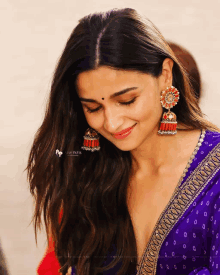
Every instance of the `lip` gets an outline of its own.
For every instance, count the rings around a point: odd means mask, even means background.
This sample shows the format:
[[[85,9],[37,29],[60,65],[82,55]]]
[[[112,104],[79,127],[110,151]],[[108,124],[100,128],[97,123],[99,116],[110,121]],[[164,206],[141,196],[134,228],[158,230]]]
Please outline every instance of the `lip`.
[[[121,131],[114,134],[112,135],[119,135],[123,134],[127,132],[134,127],[137,123],[132,126]]]
[[[137,123],[133,125],[133,126],[123,130],[123,131],[113,134],[114,137],[120,139],[127,137],[131,132],[134,127],[135,127]]]

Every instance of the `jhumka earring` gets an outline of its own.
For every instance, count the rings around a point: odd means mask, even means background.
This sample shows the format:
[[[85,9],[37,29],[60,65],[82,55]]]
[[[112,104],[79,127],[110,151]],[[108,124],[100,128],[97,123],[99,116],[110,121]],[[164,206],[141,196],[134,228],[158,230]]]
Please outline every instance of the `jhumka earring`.
[[[158,134],[163,135],[173,135],[177,133],[176,129],[177,125],[176,115],[172,112],[169,110],[176,105],[179,100],[179,92],[175,87],[171,86],[172,87],[167,87],[167,89],[161,93],[161,103],[164,108],[168,109],[168,112],[164,112],[162,118],[159,131],[158,130]]]
[[[83,150],[92,151],[92,152],[100,150],[99,141],[99,136],[97,132],[93,129],[92,128],[88,128],[85,133],[83,146],[81,147]]]

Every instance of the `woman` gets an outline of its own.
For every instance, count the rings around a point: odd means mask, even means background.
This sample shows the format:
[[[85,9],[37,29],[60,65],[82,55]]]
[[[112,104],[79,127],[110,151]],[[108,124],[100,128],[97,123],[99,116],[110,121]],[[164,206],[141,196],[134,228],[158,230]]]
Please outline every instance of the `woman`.
[[[219,207],[220,185],[218,181],[220,174],[220,129],[204,118],[186,74],[167,43],[159,32],[150,21],[144,20],[132,9],[122,9],[87,16],[81,19],[68,40],[55,72],[45,118],[36,136],[31,150],[27,167],[31,193],[35,196],[36,205],[34,215],[35,229],[41,225],[41,213],[43,212],[47,233],[54,242],[54,252],[61,267],[59,272],[79,275],[112,274],[158,274],[219,274],[220,263],[218,250],[220,237],[218,236],[220,216]],[[58,217],[62,209],[63,213],[59,223]]]

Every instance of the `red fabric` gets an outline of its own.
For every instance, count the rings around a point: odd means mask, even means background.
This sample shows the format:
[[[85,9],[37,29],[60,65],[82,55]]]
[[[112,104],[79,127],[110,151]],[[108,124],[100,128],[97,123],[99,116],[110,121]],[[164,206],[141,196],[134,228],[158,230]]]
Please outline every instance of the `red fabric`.
[[[41,261],[37,269],[37,274],[42,275],[57,275],[61,274],[57,271],[60,269],[60,266],[55,254],[54,249],[54,242],[51,236],[49,239],[49,248],[48,246],[45,255]],[[59,222],[61,221],[62,213],[63,215],[63,211],[62,209],[59,215]]]
[[[60,267],[59,263],[57,259],[54,251],[50,251],[52,252],[47,253],[41,262],[37,270],[37,274],[42,275],[58,275],[61,274],[57,271],[61,268]]]

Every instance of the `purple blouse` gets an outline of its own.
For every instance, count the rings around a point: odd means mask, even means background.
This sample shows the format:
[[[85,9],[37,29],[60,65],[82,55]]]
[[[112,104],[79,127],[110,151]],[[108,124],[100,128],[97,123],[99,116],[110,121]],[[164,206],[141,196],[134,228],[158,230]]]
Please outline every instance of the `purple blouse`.
[[[158,220],[143,254],[140,264],[136,271],[136,275],[197,275],[220,275],[220,133],[207,130],[202,130],[198,143],[170,200]],[[120,268],[120,263],[112,269],[103,273],[103,275],[115,275]],[[110,253],[105,264],[110,263],[114,254]],[[73,266],[71,275],[77,274]]]

